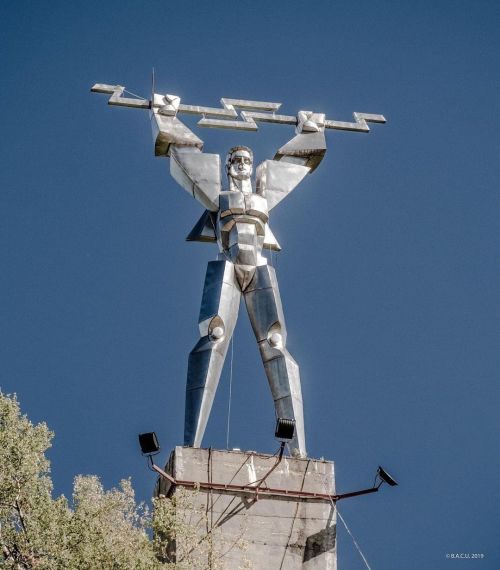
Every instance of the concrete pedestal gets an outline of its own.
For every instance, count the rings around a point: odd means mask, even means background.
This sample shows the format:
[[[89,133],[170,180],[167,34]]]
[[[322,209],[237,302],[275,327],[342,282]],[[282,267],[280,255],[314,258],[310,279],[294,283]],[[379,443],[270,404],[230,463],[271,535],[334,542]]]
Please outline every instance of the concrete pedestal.
[[[166,497],[181,494],[188,500],[179,501],[177,508],[181,510],[180,516],[197,532],[200,540],[211,545],[211,554],[202,553],[202,557],[211,559],[197,562],[198,568],[220,568],[231,570],[242,568],[273,570],[336,570],[336,513],[330,502],[315,500],[312,496],[299,498],[286,495],[286,491],[325,494],[334,494],[334,463],[323,460],[284,458],[276,465],[277,457],[253,452],[208,450],[177,446],[172,453],[165,470],[177,480],[188,483],[173,486],[163,478],[159,479],[157,493]],[[257,490],[253,490],[274,465],[275,468]],[[200,488],[192,487],[191,482],[203,483]],[[218,484],[231,485],[231,488],[219,488]],[[177,537],[177,550],[180,546],[181,537]]]

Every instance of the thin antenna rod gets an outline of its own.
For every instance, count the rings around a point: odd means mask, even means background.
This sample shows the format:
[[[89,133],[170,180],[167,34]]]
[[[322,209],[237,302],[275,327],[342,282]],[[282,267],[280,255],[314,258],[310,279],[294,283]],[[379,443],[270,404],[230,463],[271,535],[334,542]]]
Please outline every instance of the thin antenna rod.
[[[154,103],[155,83],[155,69],[153,65],[152,69],[151,80],[151,106],[152,108]]]

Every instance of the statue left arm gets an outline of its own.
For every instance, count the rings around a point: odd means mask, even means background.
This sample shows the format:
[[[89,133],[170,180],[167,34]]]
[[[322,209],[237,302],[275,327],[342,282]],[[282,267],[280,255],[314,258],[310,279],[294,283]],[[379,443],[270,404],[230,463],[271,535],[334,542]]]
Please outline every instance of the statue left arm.
[[[326,152],[326,144],[324,132],[324,127],[325,115],[306,111],[299,111],[297,118],[296,136],[278,150],[273,160],[281,161],[308,167],[310,174],[318,167]]]
[[[326,145],[324,133],[324,115],[300,110],[297,121],[296,136],[278,150],[273,160],[267,160],[260,164],[256,171],[257,185],[257,192],[266,196],[269,211],[282,200],[301,182],[304,177],[315,169],[321,161],[326,151]]]

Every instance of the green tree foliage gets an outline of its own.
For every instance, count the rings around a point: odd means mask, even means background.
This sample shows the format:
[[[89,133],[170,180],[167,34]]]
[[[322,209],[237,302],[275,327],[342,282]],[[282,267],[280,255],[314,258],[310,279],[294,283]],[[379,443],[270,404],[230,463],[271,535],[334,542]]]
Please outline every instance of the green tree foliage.
[[[159,566],[147,533],[149,519],[147,511],[136,504],[130,480],[122,480],[119,488],[105,491],[96,476],[76,477],[71,505],[64,496],[53,499],[50,466],[44,452],[50,447],[53,434],[44,423],[33,425],[26,416],[21,415],[17,398],[0,394],[0,545],[3,557],[0,567],[7,569],[69,570],[126,569],[153,569]]]
[[[226,550],[220,527],[209,529],[206,508],[202,508],[194,495],[179,490],[172,499],[158,498],[153,501],[154,517],[143,504],[137,505],[130,480],[121,480],[119,487],[105,491],[97,476],[76,476],[74,483],[72,500],[68,501],[64,496],[53,499],[50,465],[44,453],[50,448],[53,435],[44,422],[34,426],[22,413],[16,397],[0,393],[0,569],[11,570],[158,570],[218,570],[224,568],[223,557],[233,548],[245,549],[244,542],[231,544]]]

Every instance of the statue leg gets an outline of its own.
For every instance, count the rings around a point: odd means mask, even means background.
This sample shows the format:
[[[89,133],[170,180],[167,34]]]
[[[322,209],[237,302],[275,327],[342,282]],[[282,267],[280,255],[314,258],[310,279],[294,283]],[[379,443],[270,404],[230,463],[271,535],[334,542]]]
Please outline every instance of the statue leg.
[[[244,291],[244,296],[247,309],[255,335],[257,340],[274,401],[277,416],[296,420],[296,429],[295,436],[290,445],[293,452],[306,456],[303,409],[300,380],[299,367],[286,348],[287,333],[276,276],[274,268],[268,265],[256,267],[255,274],[250,284]]]
[[[228,347],[237,319],[241,293],[234,276],[234,265],[226,261],[213,261],[208,263],[199,318],[200,339],[189,355],[186,395],[184,445],[200,447],[215,395]]]

